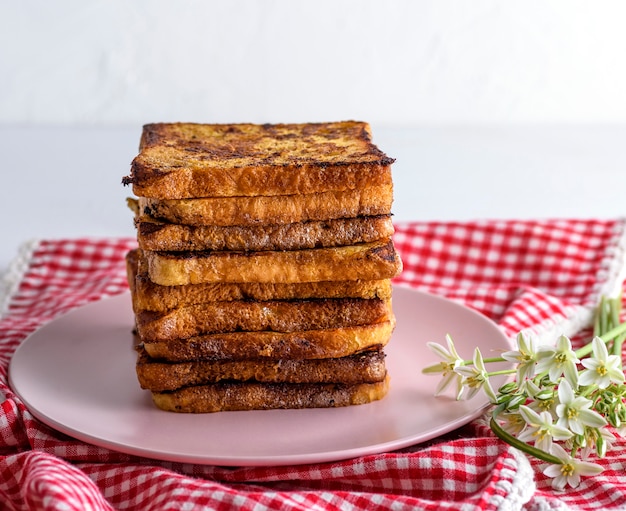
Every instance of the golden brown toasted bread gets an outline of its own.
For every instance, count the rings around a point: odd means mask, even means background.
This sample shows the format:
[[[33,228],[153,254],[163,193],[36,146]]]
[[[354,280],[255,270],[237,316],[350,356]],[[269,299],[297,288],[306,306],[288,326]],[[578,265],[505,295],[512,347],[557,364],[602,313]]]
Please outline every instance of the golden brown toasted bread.
[[[374,324],[360,326],[296,332],[237,332],[210,334],[183,339],[151,342],[142,342],[145,349],[151,358],[163,359],[175,362],[202,359],[249,359],[262,358],[287,359],[336,358],[348,356],[375,347],[384,347],[390,339],[395,326],[395,317],[390,320]]]
[[[262,282],[285,283],[356,280],[363,278],[370,280],[379,280],[395,277],[402,270],[402,264],[391,239],[387,240],[348,246],[287,251],[275,251],[237,252],[226,251],[188,252],[164,252],[144,251],[150,280],[161,285],[170,286],[216,282]]]
[[[232,251],[293,250],[349,245],[370,242],[388,238],[393,235],[394,230],[390,215],[370,216],[322,221],[312,221],[283,224],[267,224],[248,226],[218,226],[214,225],[192,226],[159,221],[143,214],[135,220],[138,244],[142,249],[157,251],[183,251],[228,250]]]
[[[213,384],[187,387],[169,392],[152,392],[152,398],[158,408],[168,411],[194,413],[264,409],[294,409],[336,407],[365,404],[381,399],[387,394],[389,386],[389,377],[380,382],[351,384],[329,383],[268,383],[246,382],[220,382]]]
[[[214,301],[247,300],[267,301],[272,300],[301,300],[321,298],[355,298],[388,300],[392,295],[392,285],[389,279],[369,281],[365,280],[309,282],[299,283],[219,283],[194,284],[175,286],[162,286],[154,283],[149,279],[145,261],[139,248],[128,252],[126,258],[128,276],[134,311],[162,311]]]
[[[377,299],[341,298],[330,299],[271,301],[238,301],[208,302],[201,304],[181,307],[164,312],[140,311],[135,313],[136,327],[140,337],[145,341],[163,341],[187,338],[204,334],[241,331],[257,332],[262,331],[290,332],[349,327],[371,324],[387,321],[392,317],[391,302]]]
[[[380,400],[389,390],[383,350],[396,326],[391,306],[391,279],[400,273],[402,264],[392,242],[391,210],[393,195],[391,168],[393,161],[372,143],[369,124],[348,121],[335,123],[258,125],[230,124],[159,123],[144,126],[139,151],[123,184],[132,184],[137,199],[128,200],[135,215],[139,248],[127,255],[127,270],[133,305],[138,356],[136,367],[140,387],[149,390],[156,405],[165,410],[194,413],[240,410],[345,406]]]
[[[199,360],[175,363],[167,362],[150,358],[143,348],[139,348],[139,354],[136,366],[137,375],[141,388],[160,392],[174,390],[185,386],[200,385],[226,380],[235,381],[248,381],[282,383],[327,383],[340,382],[345,384],[364,383],[372,383],[381,381],[386,377],[385,356],[382,350],[373,350],[346,357],[329,359],[272,359],[228,360]]]
[[[171,199],[198,197],[230,197],[260,195],[285,195],[364,188],[368,186],[391,183],[391,165],[394,160],[387,156],[372,143],[370,126],[365,122],[347,121],[343,122],[296,124],[223,124],[157,123],[144,126],[140,146],[140,152],[132,162],[130,175],[123,180],[124,184],[132,184],[134,193],[138,196]]]
[[[393,189],[389,183],[351,190],[331,191],[302,194],[216,198],[195,198],[171,200],[139,197],[138,202],[141,213],[167,222],[189,225],[216,225],[221,226],[271,224],[283,224],[315,220],[326,220],[338,218],[351,218],[361,216],[390,215],[393,198]]]

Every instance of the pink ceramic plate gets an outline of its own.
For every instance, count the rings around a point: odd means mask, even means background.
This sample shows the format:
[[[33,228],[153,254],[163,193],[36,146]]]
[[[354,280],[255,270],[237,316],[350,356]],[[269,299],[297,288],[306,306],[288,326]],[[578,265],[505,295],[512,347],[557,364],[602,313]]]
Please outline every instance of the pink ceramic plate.
[[[140,389],[135,374],[131,330],[133,320],[129,294],[124,294],[79,308],[46,325],[25,340],[16,351],[10,365],[10,384],[36,418],[55,429],[85,442],[131,454],[171,461],[235,466],[246,465],[281,465],[332,461],[402,448],[433,438],[456,428],[479,416],[488,403],[482,391],[469,401],[456,401],[449,397],[432,397],[440,376],[422,376],[421,368],[439,361],[425,345],[429,340],[445,344],[445,334],[451,334],[461,355],[470,359],[475,346],[480,347],[484,356],[493,356],[493,352],[509,349],[509,342],[494,323],[477,313],[445,299],[397,286],[394,291],[394,308],[397,318],[397,328],[386,350],[391,383],[390,393],[381,401],[365,405],[331,409],[252,411],[194,415],[163,412],[153,406],[148,392]]]

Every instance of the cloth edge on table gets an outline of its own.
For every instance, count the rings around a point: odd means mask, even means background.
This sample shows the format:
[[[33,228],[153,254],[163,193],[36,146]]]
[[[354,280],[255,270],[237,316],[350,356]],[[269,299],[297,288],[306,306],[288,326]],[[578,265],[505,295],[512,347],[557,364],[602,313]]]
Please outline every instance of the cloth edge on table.
[[[10,263],[7,271],[0,279],[0,319],[2,319],[8,312],[10,302],[15,293],[16,293],[23,278],[30,265],[33,255],[42,241],[38,238],[33,238],[22,243],[18,249],[18,253]]]
[[[612,250],[606,253],[602,265],[606,278],[597,285],[591,305],[587,306],[578,305],[570,307],[571,313],[563,318],[550,318],[525,331],[538,338],[539,344],[552,343],[560,334],[570,337],[590,326],[593,321],[594,311],[602,296],[616,297],[621,291],[623,283],[626,278],[626,217],[615,218],[616,234],[616,242]]]

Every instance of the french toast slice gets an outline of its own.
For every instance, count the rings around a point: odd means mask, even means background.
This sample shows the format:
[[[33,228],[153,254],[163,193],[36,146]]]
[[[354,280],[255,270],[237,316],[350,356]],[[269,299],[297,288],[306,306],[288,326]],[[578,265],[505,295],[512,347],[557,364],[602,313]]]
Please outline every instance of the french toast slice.
[[[130,175],[123,179],[124,185],[132,184],[135,195],[165,199],[175,199],[195,197],[230,197],[260,195],[304,194],[323,191],[357,189],[391,182],[391,165],[394,159],[387,156],[373,144],[369,123],[355,121],[294,124],[227,124],[167,123],[148,124],[143,127],[139,153],[132,162]]]
[[[255,332],[264,331],[289,332],[339,328],[373,324],[389,320],[392,316],[391,300],[348,298],[272,301],[238,301],[208,302],[201,304],[181,307],[164,312],[140,311],[135,314],[136,327],[139,335],[144,341],[164,341],[187,338],[212,333],[246,331]]]
[[[315,221],[298,222],[286,224],[257,224],[249,226],[184,225],[160,221],[142,214],[135,219],[139,247],[146,250],[161,251],[181,251],[228,250],[232,251],[289,250],[307,249],[347,245],[370,242],[388,238],[393,235],[394,229],[390,215],[369,216]]]
[[[226,411],[285,409],[323,408],[365,404],[382,399],[389,391],[389,377],[380,382],[351,384],[331,383],[269,383],[247,382],[220,382],[207,385],[191,386],[168,392],[152,392],[152,400],[158,408],[167,411],[186,413],[208,413]]]
[[[234,332],[209,334],[183,339],[151,342],[139,339],[150,357],[175,362],[203,359],[231,359],[235,360],[263,358],[284,359],[302,359],[335,358],[349,356],[374,347],[384,347],[389,341],[395,327],[395,317],[387,321],[361,326],[294,332]]]
[[[285,283],[357,280],[364,277],[370,280],[376,280],[392,278],[399,274],[402,268],[401,260],[391,239],[349,246],[288,251],[236,251],[168,252],[144,251],[149,277],[154,283],[166,286],[170,286],[216,282],[262,282]]]
[[[162,286],[150,281],[147,271],[147,264],[140,249],[135,249],[128,252],[126,256],[128,279],[134,311],[164,311],[186,306],[215,301],[246,300],[266,301],[271,300],[300,300],[322,298],[356,298],[388,300],[392,295],[391,279],[308,282],[292,283],[225,283],[221,282],[172,286]]]
[[[176,224],[195,225],[215,225],[220,226],[270,224],[284,224],[314,220],[322,221],[339,218],[352,218],[362,216],[390,215],[393,199],[393,189],[391,183],[347,190],[318,192],[303,194],[288,194],[268,196],[209,197],[203,198],[165,199],[138,197],[140,213]]]
[[[250,381],[280,383],[327,383],[340,382],[346,384],[381,382],[386,377],[385,356],[381,349],[368,351],[346,357],[327,359],[269,359],[229,360],[198,360],[174,363],[151,359],[140,346],[136,367],[137,375],[141,388],[158,392],[174,390],[182,387],[212,383],[225,380],[236,381]]]

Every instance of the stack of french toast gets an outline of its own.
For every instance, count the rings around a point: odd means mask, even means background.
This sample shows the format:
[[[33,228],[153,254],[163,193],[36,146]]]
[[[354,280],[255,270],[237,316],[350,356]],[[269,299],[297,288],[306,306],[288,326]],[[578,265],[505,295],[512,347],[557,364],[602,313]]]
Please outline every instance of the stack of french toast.
[[[332,407],[367,403],[384,397],[389,385],[384,349],[394,330],[391,279],[401,271],[401,262],[393,244],[391,159],[373,144],[368,123],[350,121],[331,123],[283,124],[222,124],[163,123],[144,125],[139,151],[123,184],[132,184],[135,197],[128,201],[134,212],[138,247],[126,256],[138,344],[137,375],[141,388],[149,390],[156,406],[164,410],[194,413],[257,409]]]

